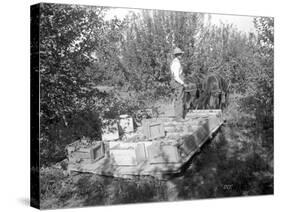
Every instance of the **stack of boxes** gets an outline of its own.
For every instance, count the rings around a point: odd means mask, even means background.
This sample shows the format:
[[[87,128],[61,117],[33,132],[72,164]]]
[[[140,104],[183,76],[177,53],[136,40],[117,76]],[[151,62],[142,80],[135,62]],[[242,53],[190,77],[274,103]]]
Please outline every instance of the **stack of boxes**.
[[[69,158],[72,164],[78,164],[81,166],[73,166],[75,170],[81,167],[87,167],[87,171],[91,171],[94,173],[101,173],[102,167],[109,166],[108,170],[114,174],[118,171],[118,177],[120,173],[141,172],[148,171],[144,174],[151,173],[154,168],[161,171],[168,169],[176,170],[192,156],[203,144],[206,140],[222,123],[222,114],[218,111],[191,111],[187,116],[185,121],[179,122],[175,121],[170,117],[162,117],[143,120],[141,128],[135,132],[132,117],[125,115],[121,115],[119,120],[106,120],[103,122],[102,135],[102,141],[101,141],[86,147],[79,146],[79,142],[75,142],[68,147]],[[137,138],[133,140],[129,138],[132,135],[137,135]]]

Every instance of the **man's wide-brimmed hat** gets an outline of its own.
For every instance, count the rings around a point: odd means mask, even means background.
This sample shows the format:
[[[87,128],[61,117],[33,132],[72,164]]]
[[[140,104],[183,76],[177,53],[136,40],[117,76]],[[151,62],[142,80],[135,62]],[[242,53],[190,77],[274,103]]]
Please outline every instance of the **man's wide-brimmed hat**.
[[[175,48],[173,53],[174,55],[179,54],[183,54],[184,53],[181,49],[177,47],[178,48]]]

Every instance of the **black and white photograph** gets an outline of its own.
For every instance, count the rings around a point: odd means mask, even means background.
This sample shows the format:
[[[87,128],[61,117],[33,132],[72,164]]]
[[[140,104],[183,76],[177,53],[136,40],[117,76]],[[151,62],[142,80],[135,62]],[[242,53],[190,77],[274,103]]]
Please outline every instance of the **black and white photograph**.
[[[30,6],[30,95],[31,117],[30,138],[31,165],[30,200],[33,207],[43,209],[75,208],[140,203],[184,201],[236,197],[274,195],[274,21],[273,17],[165,10],[101,6],[74,4],[40,3]]]

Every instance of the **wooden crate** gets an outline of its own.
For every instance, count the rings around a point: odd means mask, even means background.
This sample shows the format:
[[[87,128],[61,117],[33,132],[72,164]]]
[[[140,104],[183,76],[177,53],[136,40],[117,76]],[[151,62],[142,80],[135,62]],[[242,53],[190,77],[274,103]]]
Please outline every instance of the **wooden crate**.
[[[147,160],[145,145],[143,143],[139,143],[136,145],[135,152],[136,156],[136,160],[138,164]]]
[[[115,140],[119,139],[118,123],[117,120],[110,119],[108,120],[103,120],[102,133],[102,140],[105,141]]]
[[[130,133],[134,131],[133,118],[128,115],[120,115],[120,118],[119,125],[122,132],[123,133]]]
[[[101,142],[97,144],[90,149],[90,155],[92,164],[93,163],[103,158],[104,156],[105,158],[105,150],[103,142]]]
[[[162,123],[160,122],[152,122],[148,120],[144,120],[146,121],[143,121],[143,134],[146,138],[150,139],[154,139],[164,137],[165,135],[164,127]]]
[[[112,161],[114,165],[121,166],[133,166],[137,165],[136,154],[134,149],[113,149],[111,150],[110,151],[110,155],[111,161]]]
[[[180,156],[177,147],[173,145],[168,145],[156,143],[154,143],[147,148],[148,152],[149,163],[152,164],[161,164],[178,163],[180,160]]]

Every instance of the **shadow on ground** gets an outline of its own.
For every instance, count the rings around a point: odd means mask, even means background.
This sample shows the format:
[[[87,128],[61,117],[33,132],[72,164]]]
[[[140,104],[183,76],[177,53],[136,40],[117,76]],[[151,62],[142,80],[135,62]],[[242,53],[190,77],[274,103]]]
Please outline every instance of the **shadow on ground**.
[[[216,135],[214,139],[206,143],[199,152],[186,167],[182,174],[166,181],[162,181],[149,177],[143,177],[132,179],[125,179],[99,176],[85,173],[66,177],[62,174],[60,170],[49,170],[41,172],[41,195],[42,208],[80,207],[85,206],[107,205],[133,203],[183,200],[209,198],[243,196],[273,194],[273,153],[262,143],[271,143],[273,138],[269,136],[263,137],[260,141],[253,127],[242,125],[234,125],[230,123],[224,125]],[[249,119],[246,123],[251,123]]]

